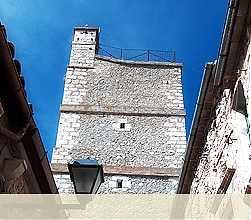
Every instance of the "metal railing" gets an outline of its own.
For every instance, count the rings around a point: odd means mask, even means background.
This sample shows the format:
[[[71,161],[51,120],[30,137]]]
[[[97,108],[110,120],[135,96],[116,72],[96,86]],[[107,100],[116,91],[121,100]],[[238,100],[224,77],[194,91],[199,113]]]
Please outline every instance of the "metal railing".
[[[121,60],[141,61],[148,62],[150,61],[155,62],[176,62],[176,55],[174,51],[169,51],[151,50],[131,49],[126,49],[118,48],[101,44],[99,44],[98,49],[98,55],[107,56],[111,58],[113,58]]]

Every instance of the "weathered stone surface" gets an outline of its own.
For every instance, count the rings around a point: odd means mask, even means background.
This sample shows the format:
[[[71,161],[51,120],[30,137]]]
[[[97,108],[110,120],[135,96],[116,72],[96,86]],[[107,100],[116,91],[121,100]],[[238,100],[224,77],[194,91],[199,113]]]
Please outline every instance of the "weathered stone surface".
[[[222,183],[226,184],[227,193],[241,194],[244,193],[251,180],[250,174],[251,164],[251,150],[250,145],[251,141],[250,132],[250,124],[251,106],[249,103],[251,93],[250,86],[250,76],[251,72],[250,67],[250,59],[251,47],[249,43],[247,46],[247,50],[242,56],[239,66],[239,72],[232,90],[225,88],[220,91],[218,100],[216,101],[214,110],[212,113],[212,121],[208,128],[205,143],[202,152],[200,153],[199,162],[191,188],[190,193],[217,193],[221,187]],[[229,182],[223,182],[227,173],[227,170],[235,170],[233,177]]]
[[[74,131],[70,132],[62,131],[58,133],[57,149],[55,147],[56,154],[54,153],[52,163],[58,163],[62,160],[67,160],[69,154],[70,155],[70,159],[78,159],[82,158],[98,159],[100,163],[108,165],[127,166],[143,166],[166,167],[180,167],[182,162],[177,152],[183,152],[184,154],[186,143],[184,129],[175,125],[179,123],[184,123],[184,118],[172,116],[172,117],[163,119],[162,117],[145,117],[131,116],[129,117],[113,115],[85,115],[77,114],[80,125],[80,127],[75,127]],[[116,129],[115,126],[120,124],[119,119],[127,119],[130,129]],[[67,121],[74,118],[75,114],[61,113],[61,117],[60,120]],[[62,140],[66,145],[71,146],[68,154],[65,154],[65,148],[60,147]],[[168,119],[176,119],[176,123],[174,122],[170,123]],[[164,123],[169,123],[169,126],[164,126]],[[72,139],[67,140],[68,137],[72,137]]]
[[[116,175],[105,175],[105,181],[100,187],[97,193],[100,194],[121,194],[125,193],[138,194],[157,194],[159,193],[174,194],[178,183],[178,177],[174,178],[163,178],[143,177],[139,177],[131,176],[127,177]],[[55,179],[58,187],[59,187],[59,193],[74,194],[74,188],[72,183],[70,180],[69,175],[61,174],[54,174]],[[124,179],[122,182],[122,188],[117,188],[117,179]],[[124,182],[128,183],[123,185],[123,181]]]
[[[159,193],[174,194],[178,183],[178,178],[179,177],[167,179],[169,178],[159,178],[139,177],[129,176],[127,181],[131,183],[131,187],[123,187],[123,181],[122,184],[122,188],[113,187],[109,187],[109,182],[110,182],[115,179],[119,179],[124,177],[118,176],[114,176],[106,175],[105,178],[105,183],[102,184],[98,192],[98,193],[107,194],[121,194],[125,193],[138,194],[157,194]]]
[[[185,128],[185,112],[184,108],[181,81],[182,64],[174,63],[161,63],[121,61],[101,57],[95,54],[96,42],[95,30],[87,29],[87,33],[84,28],[75,31],[70,62],[67,70],[56,146],[53,152],[52,165],[63,164],[79,159],[93,159],[97,160],[106,167],[113,167],[113,172],[105,170],[105,182],[100,189],[100,193],[119,193],[123,192],[134,193],[173,193],[177,186],[177,171],[182,167],[182,160],[186,145]],[[63,178],[58,170],[54,170],[56,180],[61,192],[72,192],[69,183],[69,177]],[[109,182],[116,174],[116,166],[119,174],[123,176],[126,190],[122,191],[116,187],[117,182]],[[165,169],[166,174],[157,173]],[[128,167],[132,167],[129,173]],[[134,168],[135,174],[131,173]]]

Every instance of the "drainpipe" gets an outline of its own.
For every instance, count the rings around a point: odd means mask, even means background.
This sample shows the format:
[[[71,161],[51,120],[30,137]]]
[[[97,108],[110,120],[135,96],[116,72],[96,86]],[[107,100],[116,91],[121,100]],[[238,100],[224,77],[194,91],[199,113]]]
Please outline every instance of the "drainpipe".
[[[227,18],[226,18],[224,26],[225,27],[223,32],[221,42],[220,49],[218,55],[218,59],[216,67],[216,72],[215,76],[214,83],[215,86],[219,86],[221,82],[227,59],[228,56],[231,39],[237,15],[239,0],[230,0],[228,6]]]
[[[185,160],[183,164],[183,167],[179,181],[178,189],[177,190],[177,194],[185,193],[183,191],[183,189],[184,183],[190,161],[192,150],[197,132],[198,126],[200,119],[206,94],[208,87],[214,64],[212,63],[207,63],[204,71],[203,78],[200,90],[195,112],[192,124],[192,127],[190,131],[189,139],[187,149],[186,148]]]
[[[6,137],[11,140],[18,142],[23,138],[26,133],[27,130],[30,124],[30,122],[28,122],[16,133],[13,132],[1,125],[0,128],[0,134],[4,135]]]

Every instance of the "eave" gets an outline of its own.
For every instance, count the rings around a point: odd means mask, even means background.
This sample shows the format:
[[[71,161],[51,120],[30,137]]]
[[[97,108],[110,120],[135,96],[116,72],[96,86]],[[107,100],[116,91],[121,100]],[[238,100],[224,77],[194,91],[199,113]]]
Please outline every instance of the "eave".
[[[10,44],[6,41],[6,32],[4,26],[0,24],[0,92],[1,100],[10,123],[9,127],[4,127],[1,124],[1,135],[18,142],[21,141],[23,144],[30,163],[40,189],[41,193],[45,194],[58,193],[57,189],[50,167],[42,141],[41,137],[34,121],[31,106],[27,101],[23,83],[19,68],[16,66],[19,62],[13,60],[14,52],[14,48],[10,48]],[[18,132],[20,130],[23,132]]]

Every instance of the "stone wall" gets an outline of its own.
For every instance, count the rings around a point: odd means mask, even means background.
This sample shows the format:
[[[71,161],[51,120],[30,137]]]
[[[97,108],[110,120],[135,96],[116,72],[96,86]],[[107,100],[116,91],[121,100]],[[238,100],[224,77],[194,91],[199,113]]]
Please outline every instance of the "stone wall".
[[[106,175],[105,180],[105,181],[101,186],[98,191],[98,193],[105,194],[121,194],[125,193],[136,194],[156,194],[161,193],[170,194],[174,194],[175,192],[176,187],[178,183],[178,178],[162,178],[140,177],[130,176],[128,177],[122,176]],[[122,180],[122,188],[118,188],[115,181],[119,179]]]
[[[56,184],[57,185],[59,194],[74,194],[74,187],[72,181],[71,181],[69,173],[54,173],[54,176],[53,174]]]
[[[13,141],[1,134],[0,137],[0,194],[2,193],[13,194],[17,194],[22,193],[20,194],[34,193],[34,189],[37,183],[35,180],[28,182],[25,180],[32,180],[32,173],[28,172],[27,168],[31,165],[28,163],[28,159],[24,152],[24,146],[21,141],[19,142]],[[11,126],[8,120],[7,114],[3,114],[0,119],[1,126],[5,125],[7,127]],[[0,108],[4,108],[2,106],[3,101],[0,97]],[[18,161],[24,161],[19,165]],[[41,192],[39,191],[35,191],[36,193]]]
[[[251,47],[248,40],[247,50],[243,51],[238,68],[237,79],[232,89],[224,89],[221,91],[213,112],[211,124],[208,128],[208,132],[204,147],[200,157],[199,162],[191,188],[191,193],[216,193],[221,187],[223,182],[226,181],[227,187],[227,193],[245,193],[246,187],[250,183],[251,173],[251,158],[250,135],[250,122],[251,108],[249,102],[251,90],[250,89],[250,76],[251,72],[250,67],[250,60]],[[233,177],[227,184],[226,177],[228,169],[235,171]]]
[[[193,182],[191,189],[191,193],[216,193],[220,185],[227,167],[226,162],[230,159],[229,156],[230,146],[226,141],[231,131],[231,106],[231,96],[229,90],[225,90],[220,98],[214,111],[217,117],[211,123],[207,137],[206,143],[204,147],[203,151],[200,157],[199,164]]]
[[[185,117],[181,80],[182,64],[171,63],[138,62],[118,60],[100,56],[94,53],[97,42],[97,30],[92,28],[76,28],[74,37],[70,62],[67,70],[56,145],[53,152],[52,167],[60,167],[77,159],[95,159],[108,168],[105,171],[105,183],[101,186],[100,193],[119,193],[123,192],[134,193],[154,193],[159,192],[166,193],[173,192],[177,183],[178,171],[174,174],[171,169],[181,169],[182,161],[186,146]],[[72,192],[72,187],[64,170],[57,169],[54,175],[59,188],[59,192]],[[120,189],[115,179],[122,174],[123,185],[130,186]],[[133,172],[136,167],[137,175]],[[159,188],[153,187],[160,184]],[[156,170],[149,170],[156,167]],[[161,171],[157,169],[166,169]]]
[[[93,58],[95,54],[96,46],[98,35],[98,30],[95,28],[87,28],[86,31],[85,31],[80,28],[75,28],[74,31],[74,38],[72,42],[72,47],[70,59],[70,66],[79,67],[79,68],[84,67],[93,67]]]
[[[174,194],[178,183],[178,177],[174,178],[165,178],[143,177],[129,176],[109,175],[105,175],[105,181],[100,187],[97,193],[100,194],[121,194],[125,193],[136,194],[156,194],[161,193],[170,194]],[[64,194],[74,194],[74,188],[72,183],[68,174],[54,174],[55,180],[59,188],[59,193]],[[119,189],[117,185],[117,180],[122,180],[122,185]]]
[[[94,61],[95,69],[85,68],[78,69],[71,67],[68,68],[65,81],[64,95],[62,104],[76,104],[99,105],[110,107],[127,107],[138,108],[138,107],[166,109],[184,109],[181,79],[181,65],[177,64],[167,64],[136,62],[115,62],[115,60],[103,58],[97,55]]]
[[[115,166],[144,166],[167,167],[181,167],[182,159],[186,146],[186,142],[184,124],[184,117],[150,117],[107,115],[93,115],[61,113],[60,122],[66,126],[59,126],[57,144],[53,158],[52,163],[66,163],[74,158],[76,159],[85,158],[96,159],[103,164]],[[125,123],[125,128],[119,128],[122,121]]]
[[[31,193],[27,184],[24,178],[23,177],[23,176],[20,177],[12,181],[9,181],[8,184],[8,188],[6,190],[7,193],[10,194],[27,194]]]

